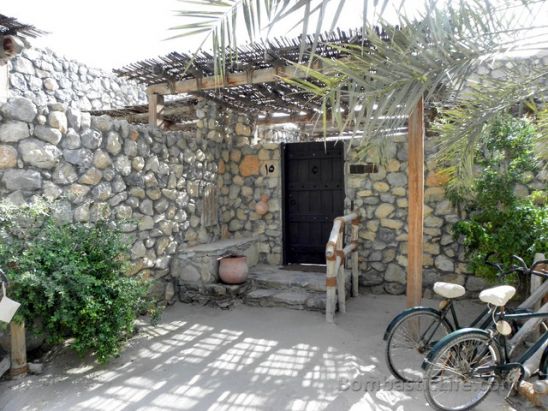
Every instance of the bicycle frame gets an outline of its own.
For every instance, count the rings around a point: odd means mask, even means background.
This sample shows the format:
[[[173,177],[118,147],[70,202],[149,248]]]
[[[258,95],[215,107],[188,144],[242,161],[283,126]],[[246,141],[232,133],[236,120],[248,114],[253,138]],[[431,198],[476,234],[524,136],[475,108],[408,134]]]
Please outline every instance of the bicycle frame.
[[[493,371],[498,374],[510,371],[513,369],[519,369],[521,374],[520,377],[523,377],[524,373],[523,364],[527,362],[539,349],[541,349],[548,340],[548,331],[545,331],[543,335],[516,360],[517,361],[510,362],[510,357],[508,351],[507,337],[498,333],[492,337],[498,339],[497,344],[503,348],[502,355],[504,356],[502,364],[494,366],[484,367],[479,367],[473,371],[480,374]],[[535,318],[548,318],[548,313],[516,313],[506,314],[503,310],[497,317],[498,320],[521,320]]]
[[[428,336],[430,330],[428,327],[420,338],[428,342],[436,332],[443,321],[449,324],[453,331],[461,329],[455,309],[453,300],[444,300],[446,303],[439,312],[441,321],[437,323]],[[488,327],[491,321],[492,308],[485,308],[472,322],[468,327],[476,327],[484,329]],[[451,324],[451,318],[453,322]]]

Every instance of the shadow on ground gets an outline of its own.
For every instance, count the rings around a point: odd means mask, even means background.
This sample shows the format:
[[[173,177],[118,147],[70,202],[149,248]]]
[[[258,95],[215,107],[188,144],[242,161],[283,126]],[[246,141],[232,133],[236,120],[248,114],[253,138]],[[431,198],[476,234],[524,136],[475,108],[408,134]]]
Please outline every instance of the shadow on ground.
[[[387,379],[389,374],[384,363],[384,346],[382,335],[387,322],[402,309],[405,302],[403,297],[366,295],[349,301],[346,314],[337,316],[337,325],[326,324],[322,314],[273,308],[239,306],[229,311],[191,305],[177,304],[167,310],[160,325],[156,327],[144,326],[139,334],[129,342],[122,355],[105,366],[96,365],[91,358],[81,359],[68,350],[61,353],[46,368],[45,374],[0,384],[0,410],[151,410],[259,410],[327,410],[334,411],[353,410],[423,410],[428,408],[420,389],[404,390]],[[499,394],[493,393],[478,410],[510,409]],[[463,309],[474,311],[480,309],[479,305],[467,303]]]

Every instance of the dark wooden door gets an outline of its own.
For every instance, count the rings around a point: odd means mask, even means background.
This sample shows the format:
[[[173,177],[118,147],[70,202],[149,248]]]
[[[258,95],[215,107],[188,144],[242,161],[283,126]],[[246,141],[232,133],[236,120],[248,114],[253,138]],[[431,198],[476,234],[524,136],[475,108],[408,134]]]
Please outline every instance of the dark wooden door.
[[[344,205],[344,146],[342,142],[301,143],[286,144],[284,150],[284,200],[284,260],[286,264],[301,263],[325,264],[325,248],[334,218],[343,215]]]

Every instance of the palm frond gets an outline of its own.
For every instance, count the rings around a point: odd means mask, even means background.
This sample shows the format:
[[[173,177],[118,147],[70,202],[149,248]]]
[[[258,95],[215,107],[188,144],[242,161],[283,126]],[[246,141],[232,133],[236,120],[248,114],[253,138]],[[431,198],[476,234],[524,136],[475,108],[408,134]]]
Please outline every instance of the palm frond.
[[[342,132],[351,124],[353,134],[362,134],[359,151],[363,156],[369,152],[371,139],[382,140],[404,125],[407,118],[419,99],[424,96],[427,103],[442,101],[456,103],[456,98],[467,84],[466,80],[476,71],[479,66],[516,47],[524,27],[510,25],[505,14],[493,13],[487,18],[485,13],[493,10],[490,2],[478,1],[460,2],[441,9],[433,3],[422,16],[412,20],[402,15],[398,26],[384,24],[381,34],[371,24],[366,24],[364,36],[368,42],[367,47],[356,45],[334,46],[348,57],[340,60],[316,59],[322,63],[322,70],[315,71],[301,65],[300,69],[305,70],[314,81],[292,81],[308,93],[313,93],[332,107],[345,107],[344,113],[331,116]],[[452,142],[443,153],[446,157],[452,154],[463,161],[454,168],[454,173],[467,173],[471,168],[467,153],[471,152],[474,137],[485,122],[490,112],[495,112],[509,106],[519,99],[528,98],[540,91],[534,87],[539,78],[533,75],[530,82],[524,89],[523,84],[512,87],[503,84],[494,86],[501,94],[494,100],[485,97],[469,105],[475,107],[463,123],[461,130],[455,130],[446,140]],[[461,144],[464,137],[472,139],[466,144]],[[507,1],[506,8],[517,2]],[[461,152],[465,157],[455,155]]]
[[[237,59],[237,47],[239,39],[237,37],[238,27],[243,24],[248,35],[242,41],[256,42],[262,30],[269,30],[281,22],[296,15],[301,15],[294,27],[302,27],[301,57],[305,56],[305,50],[311,58],[317,45],[320,33],[328,27],[335,28],[344,7],[352,3],[352,7],[356,7],[355,2],[346,2],[346,0],[178,0],[184,5],[183,9],[175,12],[186,23],[169,28],[177,33],[168,40],[183,38],[200,34],[204,37],[199,49],[205,46],[209,40],[215,60],[215,74],[223,76],[227,65]],[[365,17],[369,8],[369,3],[373,3],[378,8],[383,10],[393,1],[387,0],[362,0]],[[309,32],[310,20],[316,17],[316,26],[314,30],[312,46],[308,45],[306,41]],[[334,5],[335,11],[331,17],[326,16],[326,9],[328,5]],[[402,4],[404,0],[399,0],[395,3]]]

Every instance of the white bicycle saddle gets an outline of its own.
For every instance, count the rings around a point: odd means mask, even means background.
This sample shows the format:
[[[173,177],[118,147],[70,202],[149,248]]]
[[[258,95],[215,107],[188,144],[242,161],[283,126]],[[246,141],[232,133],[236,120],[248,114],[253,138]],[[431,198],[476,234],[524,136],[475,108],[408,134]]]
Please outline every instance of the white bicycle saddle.
[[[497,306],[503,306],[515,295],[516,291],[514,287],[507,285],[503,285],[483,290],[479,295],[479,299],[484,302]]]
[[[457,284],[442,282],[436,282],[433,287],[434,292],[441,296],[449,299],[463,296],[465,293],[465,288],[462,286]]]

